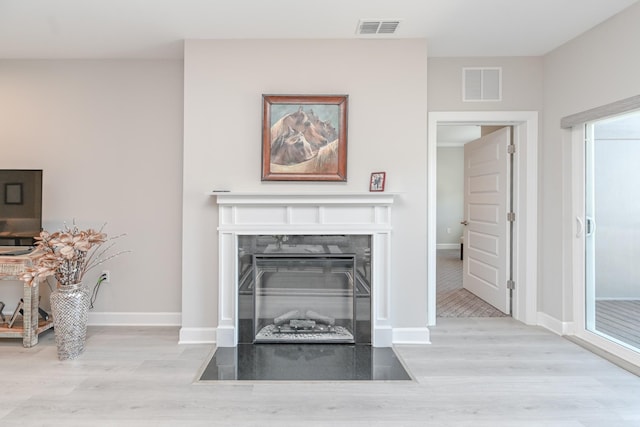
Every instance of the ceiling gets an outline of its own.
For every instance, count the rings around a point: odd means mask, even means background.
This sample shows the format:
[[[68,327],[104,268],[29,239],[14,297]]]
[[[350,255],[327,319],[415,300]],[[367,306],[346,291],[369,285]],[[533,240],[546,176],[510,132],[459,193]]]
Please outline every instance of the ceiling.
[[[350,39],[364,37],[355,34],[360,19],[401,20],[394,35],[365,36],[379,38],[427,38],[429,56],[537,56],[545,54],[631,5],[639,0],[315,0],[0,0],[0,58],[182,58],[184,39]]]

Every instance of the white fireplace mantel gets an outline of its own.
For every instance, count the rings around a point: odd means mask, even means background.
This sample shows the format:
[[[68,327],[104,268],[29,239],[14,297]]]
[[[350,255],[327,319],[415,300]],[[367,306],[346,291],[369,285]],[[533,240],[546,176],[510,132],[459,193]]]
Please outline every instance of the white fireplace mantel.
[[[262,193],[210,192],[210,196],[215,196],[219,209],[219,297],[218,326],[216,332],[217,345],[221,347],[236,347],[238,340],[237,335],[238,235],[273,234],[365,234],[371,236],[372,258],[372,345],[378,347],[388,347],[392,345],[391,292],[391,209],[396,195],[392,193]]]
[[[258,192],[218,192],[214,191],[209,194],[218,198],[218,204],[230,205],[251,204],[280,204],[284,203],[299,204],[315,204],[319,203],[324,205],[343,204],[361,205],[365,204],[388,205],[392,204],[397,193],[379,192],[369,192],[351,193],[347,192],[335,193],[280,193]]]

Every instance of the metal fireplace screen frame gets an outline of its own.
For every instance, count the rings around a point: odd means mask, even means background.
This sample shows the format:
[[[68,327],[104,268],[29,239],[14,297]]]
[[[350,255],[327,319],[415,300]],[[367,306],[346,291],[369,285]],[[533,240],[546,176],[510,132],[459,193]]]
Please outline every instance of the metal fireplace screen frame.
[[[254,343],[328,343],[355,343],[356,325],[356,254],[288,254],[257,254],[253,256],[253,271]]]
[[[371,235],[365,234],[335,235],[249,235],[238,235],[237,306],[237,343],[252,344],[256,335],[254,295],[255,281],[254,257],[261,257],[274,255],[297,258],[303,256],[320,257],[343,256],[350,257],[355,256],[356,261],[354,265],[355,305],[355,344],[372,344],[372,304]],[[290,309],[279,313],[271,313],[274,317],[294,310]],[[297,343],[301,341],[293,340],[290,342]],[[302,310],[307,309],[296,307]]]

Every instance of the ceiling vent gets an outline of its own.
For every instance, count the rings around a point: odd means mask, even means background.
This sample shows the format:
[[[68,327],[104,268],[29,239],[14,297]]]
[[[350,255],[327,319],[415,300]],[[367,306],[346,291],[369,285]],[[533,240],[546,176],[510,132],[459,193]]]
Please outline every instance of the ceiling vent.
[[[356,33],[359,35],[386,35],[395,34],[395,33],[400,22],[400,20],[360,20],[357,29]]]

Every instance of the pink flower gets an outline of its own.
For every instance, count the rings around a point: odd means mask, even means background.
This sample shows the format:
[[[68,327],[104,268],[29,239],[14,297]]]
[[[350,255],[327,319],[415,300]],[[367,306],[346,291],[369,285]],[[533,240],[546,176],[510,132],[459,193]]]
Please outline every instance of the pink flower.
[[[103,243],[107,242],[107,235],[101,231],[97,231],[93,229],[81,230],[74,224],[72,228],[65,225],[64,230],[52,233],[42,231],[36,241],[37,250],[34,254],[33,266],[27,269],[21,277],[22,280],[30,284],[35,280],[44,278],[53,275],[61,285],[65,285],[81,282],[86,272],[108,260],[121,254],[121,252],[105,257],[106,252],[112,247],[110,246],[103,250],[98,250]]]
[[[73,246],[64,246],[60,249],[60,253],[65,259],[69,260],[72,260],[75,256],[76,254]]]

